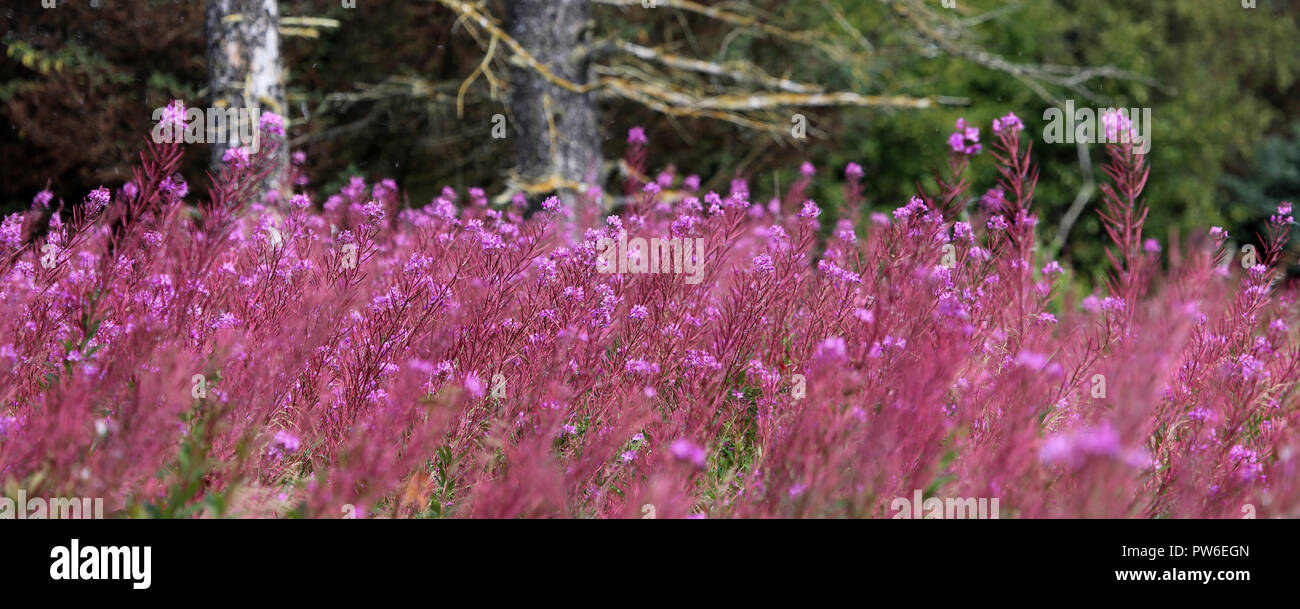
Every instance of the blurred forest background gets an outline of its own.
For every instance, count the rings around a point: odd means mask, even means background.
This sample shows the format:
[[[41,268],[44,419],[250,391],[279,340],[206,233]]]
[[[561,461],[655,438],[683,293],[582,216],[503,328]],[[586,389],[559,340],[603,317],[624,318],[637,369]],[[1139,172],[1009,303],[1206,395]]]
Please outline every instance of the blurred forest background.
[[[1071,99],[1077,107],[1150,107],[1153,118],[1148,233],[1164,242],[1216,224],[1247,238],[1282,198],[1300,202],[1300,0],[1259,0],[1253,9],[1236,0],[959,0],[949,9],[939,0],[823,0],[779,1],[595,0],[585,5],[581,52],[591,63],[597,148],[608,171],[601,178],[608,193],[620,192],[617,168],[630,126],[644,126],[650,139],[648,167],[701,175],[705,189],[725,190],[734,175],[750,176],[754,199],[764,200],[793,183],[804,160],[819,168],[812,196],[836,216],[844,167],[851,161],[863,165],[870,212],[897,208],[946,161],[946,137],[958,116],[980,126],[987,142],[991,120],[1012,111],[1023,118],[1042,171],[1036,201],[1044,250],[1057,251],[1086,275],[1102,261],[1103,239],[1094,209],[1102,148],[1043,142],[1043,110]],[[304,1],[279,1],[282,73],[291,150],[306,152],[312,191],[329,194],[356,174],[371,181],[392,177],[419,206],[444,187],[485,187],[490,197],[509,191],[521,137],[492,138],[493,116],[521,114],[507,91],[512,77],[530,70],[508,44],[473,16],[506,30],[511,12],[535,0],[441,1]],[[8,0],[0,11],[5,58],[0,61],[0,212],[20,212],[47,183],[57,198],[77,202],[95,186],[121,187],[148,134],[153,110],[179,98],[196,107],[209,105],[204,2],[197,0],[90,0],[42,8],[40,0]],[[201,144],[188,151],[185,178],[201,191],[209,152]],[[972,192],[976,197],[995,182],[992,160],[985,153],[974,161]],[[792,116],[807,117],[807,138],[792,138]]]

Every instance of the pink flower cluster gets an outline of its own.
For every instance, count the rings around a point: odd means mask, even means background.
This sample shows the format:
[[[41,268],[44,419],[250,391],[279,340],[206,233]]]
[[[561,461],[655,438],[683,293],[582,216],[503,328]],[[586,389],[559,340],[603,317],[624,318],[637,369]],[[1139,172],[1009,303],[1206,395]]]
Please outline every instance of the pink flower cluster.
[[[349,503],[357,513],[409,517],[640,517],[648,504],[659,517],[888,517],[890,501],[922,487],[945,497],[998,497],[1003,517],[1239,517],[1248,503],[1265,516],[1300,516],[1300,436],[1295,385],[1300,375],[1296,290],[1275,282],[1292,221],[1290,204],[1281,206],[1258,246],[1258,265],[1233,275],[1224,231],[1181,244],[1167,261],[1141,230],[1146,159],[1127,144],[1111,144],[1100,212],[1111,242],[1108,284],[1095,294],[1075,293],[1060,262],[1042,259],[1034,244],[1036,171],[1020,139],[1023,126],[1012,114],[998,120],[990,146],[999,170],[981,204],[967,208],[967,163],[953,161],[939,188],[860,223],[806,197],[815,169],[770,202],[753,201],[745,179],[732,182],[729,192],[699,192],[700,178],[664,171],[648,186],[629,177],[622,213],[605,217],[599,188],[535,202],[521,195],[498,207],[480,190],[445,190],[426,205],[406,208],[396,183],[355,178],[337,193],[310,192],[297,155],[289,182],[300,189],[281,204],[261,192],[284,123],[265,119],[262,150],[230,159],[202,198],[175,179],[181,144],[151,144],[131,181],[115,191],[97,189],[38,234],[29,227],[50,204],[0,221],[0,485],[25,487],[29,495],[102,496],[114,514],[337,517]],[[599,273],[597,242],[620,237],[704,239],[704,281],[692,285],[678,275]],[[980,152],[979,129],[960,120],[951,147],[960,156]],[[629,175],[646,177],[644,130],[630,131]],[[860,165],[846,168],[846,208],[866,205]]]

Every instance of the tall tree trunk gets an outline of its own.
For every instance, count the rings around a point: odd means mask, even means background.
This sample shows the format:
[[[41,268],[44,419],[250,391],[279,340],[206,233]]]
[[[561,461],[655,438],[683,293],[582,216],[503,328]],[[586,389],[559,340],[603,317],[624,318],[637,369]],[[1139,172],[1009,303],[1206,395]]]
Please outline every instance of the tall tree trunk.
[[[279,14],[277,0],[208,0],[205,15],[211,104],[215,108],[257,108],[258,112],[269,111],[285,116],[287,107],[283,83],[280,56]],[[287,144],[282,144],[278,152],[279,162],[267,181],[268,188],[280,189],[288,168],[289,156]],[[213,142],[212,147],[212,166],[219,167],[224,153],[233,142]]]
[[[510,105],[516,128],[516,171],[523,179],[533,182],[556,178],[578,183],[594,183],[599,176],[601,156],[595,97],[592,92],[578,93],[558,85],[528,66],[515,66],[511,79]],[[590,77],[590,63],[575,52],[589,32],[590,8],[587,0],[511,0],[507,32],[527,51],[556,75],[574,83],[586,84]]]

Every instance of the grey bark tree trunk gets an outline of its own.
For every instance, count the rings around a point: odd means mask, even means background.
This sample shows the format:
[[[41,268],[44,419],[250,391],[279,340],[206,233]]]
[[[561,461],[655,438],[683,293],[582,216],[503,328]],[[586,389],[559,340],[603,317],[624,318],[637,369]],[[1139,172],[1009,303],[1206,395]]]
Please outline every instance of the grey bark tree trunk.
[[[536,182],[555,177],[578,183],[594,183],[600,174],[600,143],[594,93],[578,93],[557,85],[530,67],[521,65],[513,68],[511,79],[510,108],[515,122],[516,172],[525,180]],[[590,77],[590,63],[575,52],[589,34],[590,12],[588,0],[510,0],[507,32],[541,63],[547,66],[554,74],[577,84],[586,84]]]
[[[271,111],[287,118],[285,93],[282,79],[278,5],[276,0],[208,0],[205,13],[210,93],[212,106],[216,108],[257,108],[258,112]],[[287,144],[282,144],[279,150],[276,168],[268,177],[267,187],[280,189],[288,168],[289,156]],[[215,169],[220,166],[223,155],[232,142],[213,142],[212,147],[212,164]]]

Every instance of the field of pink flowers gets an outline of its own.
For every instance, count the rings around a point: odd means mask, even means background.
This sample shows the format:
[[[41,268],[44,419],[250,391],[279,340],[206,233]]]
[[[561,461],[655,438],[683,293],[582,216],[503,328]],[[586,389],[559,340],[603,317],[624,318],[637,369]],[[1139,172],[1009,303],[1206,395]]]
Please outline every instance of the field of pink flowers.
[[[895,497],[998,498],[1001,518],[1300,516],[1300,438],[1295,389],[1300,370],[1296,291],[1279,283],[1292,218],[1285,202],[1244,259],[1221,228],[1164,247],[1142,234],[1147,161],[1127,144],[1109,144],[1101,215],[1111,240],[1109,283],[1095,295],[1075,294],[1061,265],[1036,250],[1032,148],[1015,116],[999,119],[983,145],[978,127],[959,122],[938,187],[886,213],[866,213],[864,171],[854,164],[844,170],[845,218],[831,227],[805,193],[817,173],[812,166],[778,201],[752,201],[743,179],[724,194],[698,192],[700,179],[664,172],[649,184],[629,179],[625,203],[607,216],[596,190],[572,202],[524,200],[499,208],[480,190],[446,191],[426,206],[408,205],[395,183],[354,180],[336,194],[312,193],[299,156],[289,178],[299,192],[286,201],[262,187],[283,127],[267,114],[259,154],[232,153],[201,195],[176,176],[182,145],[148,144],[132,182],[64,206],[42,192],[28,213],[5,217],[0,232],[0,480],[6,495],[102,497],[114,516],[489,517],[893,517]],[[702,282],[690,283],[681,274],[601,273],[596,249],[603,239],[670,237],[703,238]],[[645,175],[645,135],[633,129],[627,155],[632,175]],[[994,154],[999,176],[967,176],[969,157]],[[991,189],[973,198],[969,179]]]

